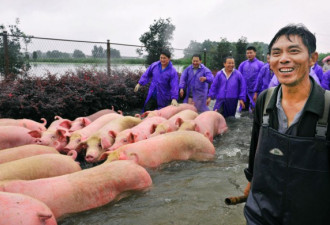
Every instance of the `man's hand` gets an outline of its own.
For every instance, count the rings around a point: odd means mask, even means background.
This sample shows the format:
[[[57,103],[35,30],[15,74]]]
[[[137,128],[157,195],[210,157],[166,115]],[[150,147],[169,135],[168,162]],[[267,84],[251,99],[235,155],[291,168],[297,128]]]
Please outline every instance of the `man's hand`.
[[[247,185],[245,188],[243,194],[244,192],[244,196],[248,196],[250,191],[251,184],[249,181]]]
[[[211,97],[207,98],[206,104],[208,107],[211,101],[211,98],[209,98]]]
[[[253,100],[255,103],[258,96],[258,93],[256,91],[253,97]]]
[[[180,89],[180,93],[179,93],[181,98],[182,98],[184,94],[184,90],[182,89]]]
[[[202,82],[205,82],[207,78],[203,76],[198,79]]]
[[[176,106],[178,106],[178,104],[176,100],[177,99],[172,99],[171,105]]]
[[[139,90],[140,86],[139,82],[135,87],[134,90],[134,92],[137,92]]]
[[[243,100],[239,100],[240,105],[242,109],[245,109],[245,105]]]

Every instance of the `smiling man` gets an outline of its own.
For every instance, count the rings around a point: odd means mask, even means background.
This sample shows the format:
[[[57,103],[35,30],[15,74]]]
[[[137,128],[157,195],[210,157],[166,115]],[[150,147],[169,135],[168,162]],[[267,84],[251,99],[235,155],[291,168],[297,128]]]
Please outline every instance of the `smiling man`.
[[[270,66],[281,84],[275,88],[267,90],[261,93],[257,100],[253,126],[248,167],[245,171],[246,177],[251,183],[251,189],[244,209],[244,213],[248,224],[286,224],[309,225],[330,224],[330,175],[329,170],[330,130],[330,120],[329,113],[330,95],[316,83],[309,75],[310,67],[317,61],[316,42],[315,36],[303,25],[289,25],[279,30],[269,45],[270,57]]]

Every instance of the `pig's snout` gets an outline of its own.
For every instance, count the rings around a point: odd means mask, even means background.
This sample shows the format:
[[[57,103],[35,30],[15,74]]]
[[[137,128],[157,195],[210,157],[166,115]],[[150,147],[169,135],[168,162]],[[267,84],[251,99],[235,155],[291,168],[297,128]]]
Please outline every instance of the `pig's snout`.
[[[85,158],[86,162],[87,162],[91,163],[96,162],[96,158],[93,156],[89,154],[85,156]]]

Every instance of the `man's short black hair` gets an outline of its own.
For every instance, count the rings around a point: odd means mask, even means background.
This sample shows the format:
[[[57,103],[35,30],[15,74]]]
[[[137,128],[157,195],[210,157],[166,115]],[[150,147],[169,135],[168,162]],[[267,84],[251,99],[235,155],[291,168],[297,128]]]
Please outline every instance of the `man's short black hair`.
[[[256,48],[253,46],[248,46],[246,50],[254,50],[252,51],[257,52]]]
[[[192,57],[192,58],[197,57],[200,59],[198,60],[202,60],[202,59],[200,54],[194,54]]]
[[[226,63],[227,59],[233,59],[234,61],[234,57],[232,56],[227,56],[223,59],[223,63]]]
[[[171,53],[168,49],[165,49],[161,50],[160,54],[162,54],[169,58],[171,58]]]
[[[268,52],[271,52],[272,47],[277,40],[282,36],[285,35],[287,39],[291,41],[290,38],[291,35],[296,35],[300,37],[301,37],[303,43],[307,48],[310,56],[313,52],[317,51],[316,50],[316,39],[313,33],[312,33],[302,24],[290,24],[280,29],[275,35],[271,41],[268,48],[269,48]]]

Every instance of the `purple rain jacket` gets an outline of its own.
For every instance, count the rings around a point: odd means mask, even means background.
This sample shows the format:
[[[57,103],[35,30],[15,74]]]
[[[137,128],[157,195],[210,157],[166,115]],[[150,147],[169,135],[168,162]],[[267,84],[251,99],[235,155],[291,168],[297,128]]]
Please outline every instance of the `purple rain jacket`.
[[[255,92],[261,93],[263,90],[267,89],[272,78],[274,74],[272,70],[270,68],[269,63],[266,63],[260,70],[258,74],[258,75],[255,88],[254,91]]]
[[[227,79],[223,69],[219,71],[218,71],[214,79],[210,89],[209,92],[208,96],[212,99],[216,99],[216,102],[214,106],[214,110],[219,109],[221,102],[222,101],[226,99],[237,99],[245,101],[246,99],[246,85],[245,80],[239,70],[234,69],[231,75],[227,81]]]
[[[329,70],[323,73],[322,83],[321,81],[321,86],[326,90],[330,90],[330,70]]]
[[[322,81],[323,77],[323,70],[321,66],[316,62],[312,68],[319,79],[320,83]]]
[[[239,66],[238,69],[240,71],[244,78],[247,86],[247,92],[254,92],[256,84],[258,74],[261,68],[264,64],[264,63],[256,58],[255,57],[252,61],[248,60],[243,61]]]
[[[176,70],[173,66],[171,60],[167,67],[162,71],[161,66],[160,60],[156,62],[152,63],[141,77],[138,83],[143,86],[149,83],[150,79],[152,79],[151,82],[146,100],[144,104],[144,107],[153,94],[156,88],[158,109],[162,108],[170,104],[172,99],[178,99],[178,91],[179,93],[178,84],[178,75]]]
[[[185,99],[182,101],[185,103],[188,103],[189,93],[192,92],[192,96],[194,103],[194,104],[198,111],[199,112],[209,111],[209,109],[206,103],[208,91],[209,83],[210,85],[213,81],[213,75],[209,69],[202,64],[200,64],[200,68],[198,68],[196,74],[194,75],[193,69],[193,65],[188,66],[182,73],[180,78],[179,89],[183,89],[184,90],[186,94]],[[198,79],[201,77],[206,77],[206,82],[202,82]]]
[[[312,68],[310,69],[310,73],[309,75],[314,79],[317,84],[321,86],[321,85],[320,81]],[[271,88],[269,87],[273,87],[279,85],[279,82],[276,76],[273,76],[273,77],[270,82],[268,87]]]

